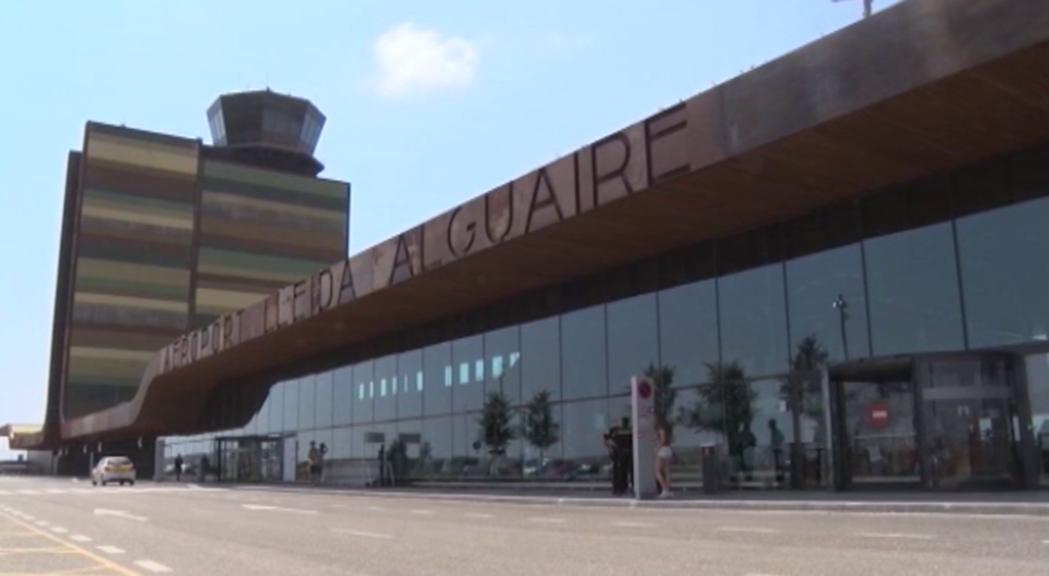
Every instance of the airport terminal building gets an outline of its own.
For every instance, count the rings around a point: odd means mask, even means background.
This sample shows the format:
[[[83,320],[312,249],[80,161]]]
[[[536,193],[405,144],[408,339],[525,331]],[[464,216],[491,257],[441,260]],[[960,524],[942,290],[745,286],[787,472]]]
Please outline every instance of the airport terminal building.
[[[909,487],[917,489],[1032,488],[1049,485],[1049,4],[1008,0],[908,0],[600,139],[360,253],[310,272],[241,309],[220,311],[150,355],[132,397],[87,414],[49,414],[53,445],[105,451],[108,443],[138,441],[166,469],[177,455],[220,480],[360,484],[392,478],[401,483],[598,484],[606,481],[609,467],[603,432],[629,413],[629,378],[648,373],[659,386],[658,413],[674,426],[675,468],[683,485],[702,485],[701,447],[716,448],[719,485],[729,489],[831,489]]]

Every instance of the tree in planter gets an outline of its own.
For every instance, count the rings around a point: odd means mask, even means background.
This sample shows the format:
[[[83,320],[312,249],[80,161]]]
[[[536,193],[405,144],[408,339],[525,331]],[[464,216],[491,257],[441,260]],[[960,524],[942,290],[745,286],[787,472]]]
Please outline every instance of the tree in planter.
[[[708,383],[699,386],[697,402],[689,409],[681,409],[680,418],[685,425],[698,430],[725,434],[728,447],[740,470],[747,471],[748,467],[744,454],[746,449],[755,446],[756,440],[751,429],[754,416],[753,403],[756,395],[746,381],[744,372],[738,361],[723,363],[707,363]]]
[[[507,445],[517,436],[511,422],[511,414],[510,405],[505,395],[500,392],[492,392],[487,397],[484,404],[482,414],[478,421],[481,428],[482,440],[491,455],[505,455]]]
[[[559,425],[553,417],[549,390],[541,390],[535,394],[525,407],[522,435],[528,443],[539,451],[539,468],[544,465],[544,451],[559,441]]]

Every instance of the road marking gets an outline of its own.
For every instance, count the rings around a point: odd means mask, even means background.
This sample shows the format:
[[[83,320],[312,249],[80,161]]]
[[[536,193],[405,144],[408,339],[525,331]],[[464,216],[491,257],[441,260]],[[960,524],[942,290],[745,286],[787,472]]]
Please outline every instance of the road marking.
[[[392,534],[346,529],[333,529],[334,532],[367,538],[378,539],[390,539],[394,538]]]
[[[554,517],[529,517],[527,521],[539,523],[560,524],[566,523],[568,521],[564,518]]]
[[[246,504],[240,505],[247,510],[258,511],[271,511],[301,514],[318,514],[318,510],[290,508],[268,505]]]
[[[348,509],[349,507],[348,505],[342,504],[331,504],[330,507],[334,509]],[[254,500],[252,501],[256,501],[258,500]]]
[[[13,494],[10,491],[6,490],[0,490],[0,495],[1,495],[5,496]]]
[[[121,548],[109,545],[102,545],[100,546],[96,546],[97,549],[108,554],[113,555],[120,555],[126,552]]]
[[[766,534],[775,534],[779,533],[779,530],[770,528],[750,527],[743,527],[724,526],[716,528],[717,532],[743,533]]]
[[[625,528],[655,528],[656,524],[651,523],[628,521],[617,521],[612,524],[614,527]]]
[[[435,513],[431,510],[420,509],[411,510],[412,515],[413,514],[420,515],[432,515]]]
[[[386,508],[379,506],[370,506],[369,505],[368,510],[378,512],[385,512]]]
[[[148,521],[148,518],[142,516],[138,516],[121,510],[99,509],[97,508],[93,510],[93,514],[97,516],[110,516],[140,522],[144,522]]]
[[[45,492],[48,494],[66,494],[66,490],[62,489],[47,489]]]
[[[760,573],[749,572],[744,575],[745,576],[780,576],[776,574]]]
[[[150,560],[139,560],[134,562],[137,566],[154,573],[169,573],[173,571],[172,569],[166,566]]]
[[[923,540],[930,540],[934,539],[934,536],[926,534],[906,533],[890,533],[868,532],[862,532],[857,534],[857,536],[868,538],[902,539]]]
[[[48,527],[50,524],[49,522],[42,520],[38,520],[34,523],[38,526],[44,527]]]
[[[74,541],[84,543],[93,541],[90,537],[83,535],[78,534],[70,535],[70,539]]]
[[[63,534],[67,533],[68,531],[66,528],[57,526],[52,526],[51,530],[56,533]]]
[[[467,513],[464,515],[468,518],[477,519],[489,519],[493,518],[493,514],[479,513]]]
[[[24,527],[39,534],[43,537],[59,544],[73,551],[98,563],[114,572],[122,576],[141,576],[136,573],[129,570],[101,556],[99,556],[87,550],[66,542],[58,537],[50,534],[18,520],[14,520],[15,523],[20,524]]]
[[[24,495],[39,495],[40,493],[39,491],[35,490],[18,490],[18,493]]]
[[[1043,540],[1043,544],[1049,545],[1049,540]]]

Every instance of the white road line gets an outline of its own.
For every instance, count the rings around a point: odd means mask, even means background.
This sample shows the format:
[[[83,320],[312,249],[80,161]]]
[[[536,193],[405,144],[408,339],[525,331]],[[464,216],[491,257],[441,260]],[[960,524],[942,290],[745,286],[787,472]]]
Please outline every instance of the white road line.
[[[745,576],[778,576],[780,575],[765,573],[759,573],[749,572],[744,575]]]
[[[716,528],[717,532],[743,533],[764,534],[775,534],[779,533],[779,530],[770,528],[750,527],[743,527],[724,526]]]
[[[70,539],[74,541],[83,543],[93,541],[90,537],[83,535],[78,534],[70,535]]]
[[[374,539],[392,539],[394,535],[390,534],[349,529],[333,529],[333,532]]]
[[[172,569],[162,564],[146,559],[148,560],[138,560],[133,563],[148,571],[155,573],[169,573],[173,571]]]
[[[867,532],[857,533],[857,536],[872,539],[898,539],[921,540],[931,540],[934,538],[932,535],[907,533],[889,533]]]
[[[568,521],[564,518],[554,517],[529,517],[527,521],[539,523],[560,524],[566,523]]]
[[[254,511],[271,511],[301,514],[318,514],[318,510],[308,509],[300,509],[266,505],[246,504],[241,504],[242,508]]]
[[[344,504],[331,504],[330,507],[334,509],[348,509],[349,507],[348,505]],[[252,501],[256,501],[258,500],[254,500]]]
[[[5,496],[13,494],[10,491],[6,490],[0,490],[0,495]]]
[[[493,518],[493,514],[479,513],[467,513],[464,515],[468,518],[477,519],[489,519]]]
[[[64,534],[68,532],[67,528],[56,526],[52,527],[51,526],[51,530],[56,533],[60,534]]]
[[[379,506],[370,506],[369,505],[368,510],[378,512],[385,512],[386,508]]]
[[[39,495],[40,493],[39,491],[35,490],[31,490],[25,489],[27,490],[18,490],[18,493],[24,495]]]
[[[612,526],[620,528],[655,528],[657,524],[643,522],[625,521],[617,521],[612,523]]]
[[[34,522],[37,526],[46,527],[50,525],[50,523],[46,521],[42,520],[39,520]]]
[[[413,514],[420,515],[425,515],[427,516],[432,515],[435,513],[431,510],[420,509],[411,510],[412,515]]]
[[[62,489],[47,489],[45,492],[48,494],[66,494],[66,490]]]
[[[102,545],[100,546],[96,546],[97,549],[107,554],[114,555],[118,555],[126,553],[123,549],[113,546],[109,545]]]
[[[1048,545],[1049,545],[1049,540],[1043,540],[1042,543]]]

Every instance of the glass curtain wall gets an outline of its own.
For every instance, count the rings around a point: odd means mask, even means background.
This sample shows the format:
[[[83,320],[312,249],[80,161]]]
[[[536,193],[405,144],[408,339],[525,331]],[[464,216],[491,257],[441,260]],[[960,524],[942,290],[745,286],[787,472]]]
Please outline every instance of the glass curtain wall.
[[[788,485],[789,470],[799,470],[806,486],[828,484],[827,418],[818,369],[830,363],[873,356],[982,348],[1049,341],[1049,197],[939,220],[917,220],[871,227],[864,236],[855,222],[877,222],[863,202],[805,222],[808,228],[784,225],[776,237],[792,249],[781,254],[768,242],[759,262],[688,282],[677,279],[658,290],[455,338],[276,384],[258,413],[242,430],[222,431],[221,436],[243,434],[283,439],[284,461],[292,460],[296,479],[337,483],[433,480],[607,482],[609,463],[602,435],[628,411],[630,377],[648,372],[665,380],[667,399],[661,415],[673,428],[675,477],[686,487],[701,484],[700,447],[716,445],[724,477],[735,487],[772,488]],[[857,461],[850,463],[855,477],[914,475],[908,445],[879,445],[857,419]],[[1049,407],[1049,375],[1029,385],[1040,451],[1049,463]],[[213,449],[215,434],[166,439],[165,457],[195,461]],[[321,475],[309,474],[310,441],[325,445]],[[1047,373],[1043,356],[1031,356],[1027,364]],[[897,395],[886,388],[883,402],[891,405]],[[899,214],[922,213],[900,207]]]

